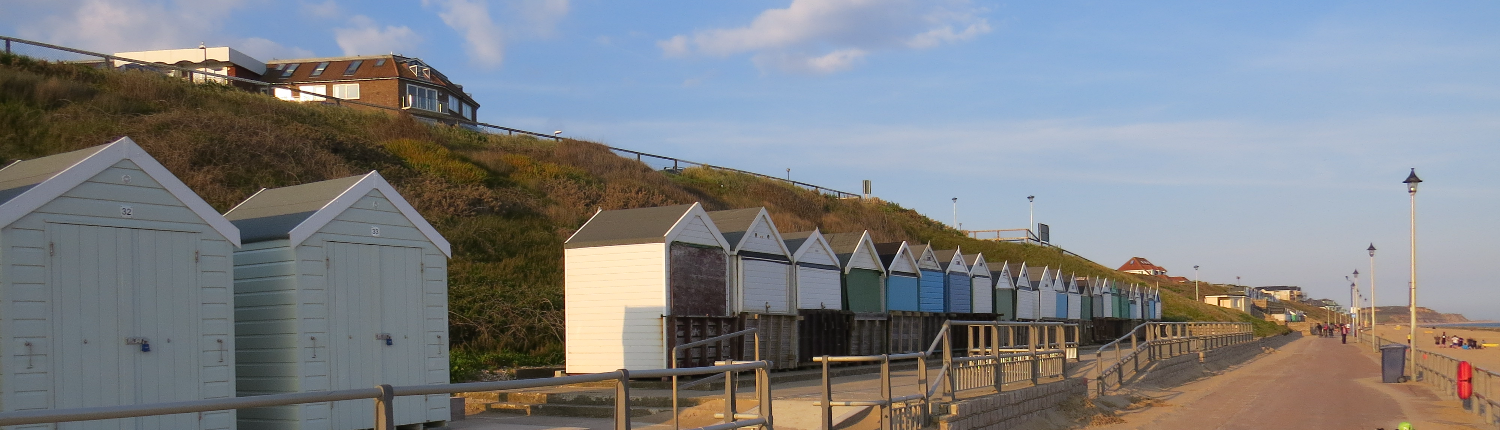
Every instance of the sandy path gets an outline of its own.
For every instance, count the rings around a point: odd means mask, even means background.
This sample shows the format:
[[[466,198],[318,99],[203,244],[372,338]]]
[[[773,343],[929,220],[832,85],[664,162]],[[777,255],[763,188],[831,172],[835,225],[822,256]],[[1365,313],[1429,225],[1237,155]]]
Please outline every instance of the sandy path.
[[[1400,421],[1410,421],[1418,428],[1485,428],[1479,419],[1460,410],[1456,403],[1441,401],[1424,386],[1417,384],[1380,384],[1378,365],[1372,353],[1356,344],[1340,344],[1337,338],[1308,337],[1292,342],[1276,353],[1265,356],[1223,374],[1166,390],[1142,390],[1140,394],[1163,400],[1167,404],[1121,415],[1127,422],[1100,428],[1116,429],[1393,429]]]

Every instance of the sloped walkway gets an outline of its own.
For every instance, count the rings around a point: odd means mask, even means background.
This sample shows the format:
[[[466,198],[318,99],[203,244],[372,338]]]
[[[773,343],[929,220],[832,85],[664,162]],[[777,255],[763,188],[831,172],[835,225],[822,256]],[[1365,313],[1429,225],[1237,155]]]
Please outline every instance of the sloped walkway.
[[[1097,428],[1117,429],[1393,429],[1402,421],[1412,422],[1418,429],[1488,428],[1476,417],[1465,413],[1452,403],[1442,401],[1425,386],[1418,384],[1381,384],[1377,360],[1365,345],[1341,344],[1337,338],[1306,337],[1292,342],[1276,352],[1219,375],[1177,387],[1164,389],[1138,388],[1135,394],[1154,398],[1162,402],[1157,406],[1120,415],[1126,422]]]

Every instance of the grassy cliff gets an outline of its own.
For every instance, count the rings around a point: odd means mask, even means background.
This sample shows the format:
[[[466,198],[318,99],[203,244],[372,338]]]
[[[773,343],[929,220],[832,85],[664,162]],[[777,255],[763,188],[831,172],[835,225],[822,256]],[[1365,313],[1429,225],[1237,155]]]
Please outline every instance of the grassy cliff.
[[[426,125],[402,116],[357,111],[331,106],[291,103],[214,84],[193,84],[148,73],[105,71],[0,54],[0,164],[101,144],[121,135],[133,138],[218,210],[226,210],[263,187],[279,187],[379,170],[453,243],[454,257],[450,263],[450,320],[456,356],[496,364],[558,362],[563,340],[561,242],[597,210],[700,202],[710,210],[766,206],[783,232],[819,228],[826,232],[869,230],[877,241],[911,240],[932,242],[938,247],[982,251],[990,262],[1026,260],[1031,266],[1063,267],[1064,273],[1150,284],[1152,280],[1122,273],[1046,247],[975,240],[898,204],[876,200],[838,199],[768,180],[721,171],[693,168],[674,174],[659,172],[595,143],[482,134],[458,128]],[[1165,285],[1168,319],[1239,321],[1248,315],[1192,302],[1190,283],[1184,298],[1181,285]]]

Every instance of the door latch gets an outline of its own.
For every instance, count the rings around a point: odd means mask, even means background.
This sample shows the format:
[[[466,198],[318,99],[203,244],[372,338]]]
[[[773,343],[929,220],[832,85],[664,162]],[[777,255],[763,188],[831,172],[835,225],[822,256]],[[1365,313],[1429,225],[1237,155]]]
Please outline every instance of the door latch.
[[[384,340],[386,345],[389,346],[393,345],[393,339],[390,333],[380,333],[376,335],[376,340]]]
[[[125,343],[128,345],[141,345],[140,349],[142,352],[150,352],[149,338],[144,337],[127,337]]]

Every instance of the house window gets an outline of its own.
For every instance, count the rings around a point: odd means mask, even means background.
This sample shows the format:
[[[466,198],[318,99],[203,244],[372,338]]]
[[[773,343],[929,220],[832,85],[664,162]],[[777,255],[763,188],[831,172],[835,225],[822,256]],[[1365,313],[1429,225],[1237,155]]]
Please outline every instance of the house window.
[[[385,58],[381,58],[376,61],[376,62],[374,66],[377,67],[382,66],[386,63],[386,59]]]
[[[325,70],[329,64],[329,62],[319,62],[314,71],[309,76],[320,76]]]
[[[407,84],[407,90],[406,107],[438,112],[440,108],[438,102],[438,90]]]
[[[289,64],[283,71],[282,78],[287,78],[293,75],[300,64]]]
[[[323,85],[305,85],[297,87],[301,92],[299,100],[304,102],[309,101],[322,101],[326,99],[318,95],[326,95],[327,86]]]
[[[356,83],[352,84],[336,84],[332,85],[333,96],[342,99],[360,99],[360,86]]]
[[[274,90],[274,96],[279,99],[289,101],[296,101],[297,97],[294,93],[291,88],[276,87]]]
[[[364,60],[356,60],[351,62],[342,75],[349,76],[355,74],[358,69],[362,64]]]

